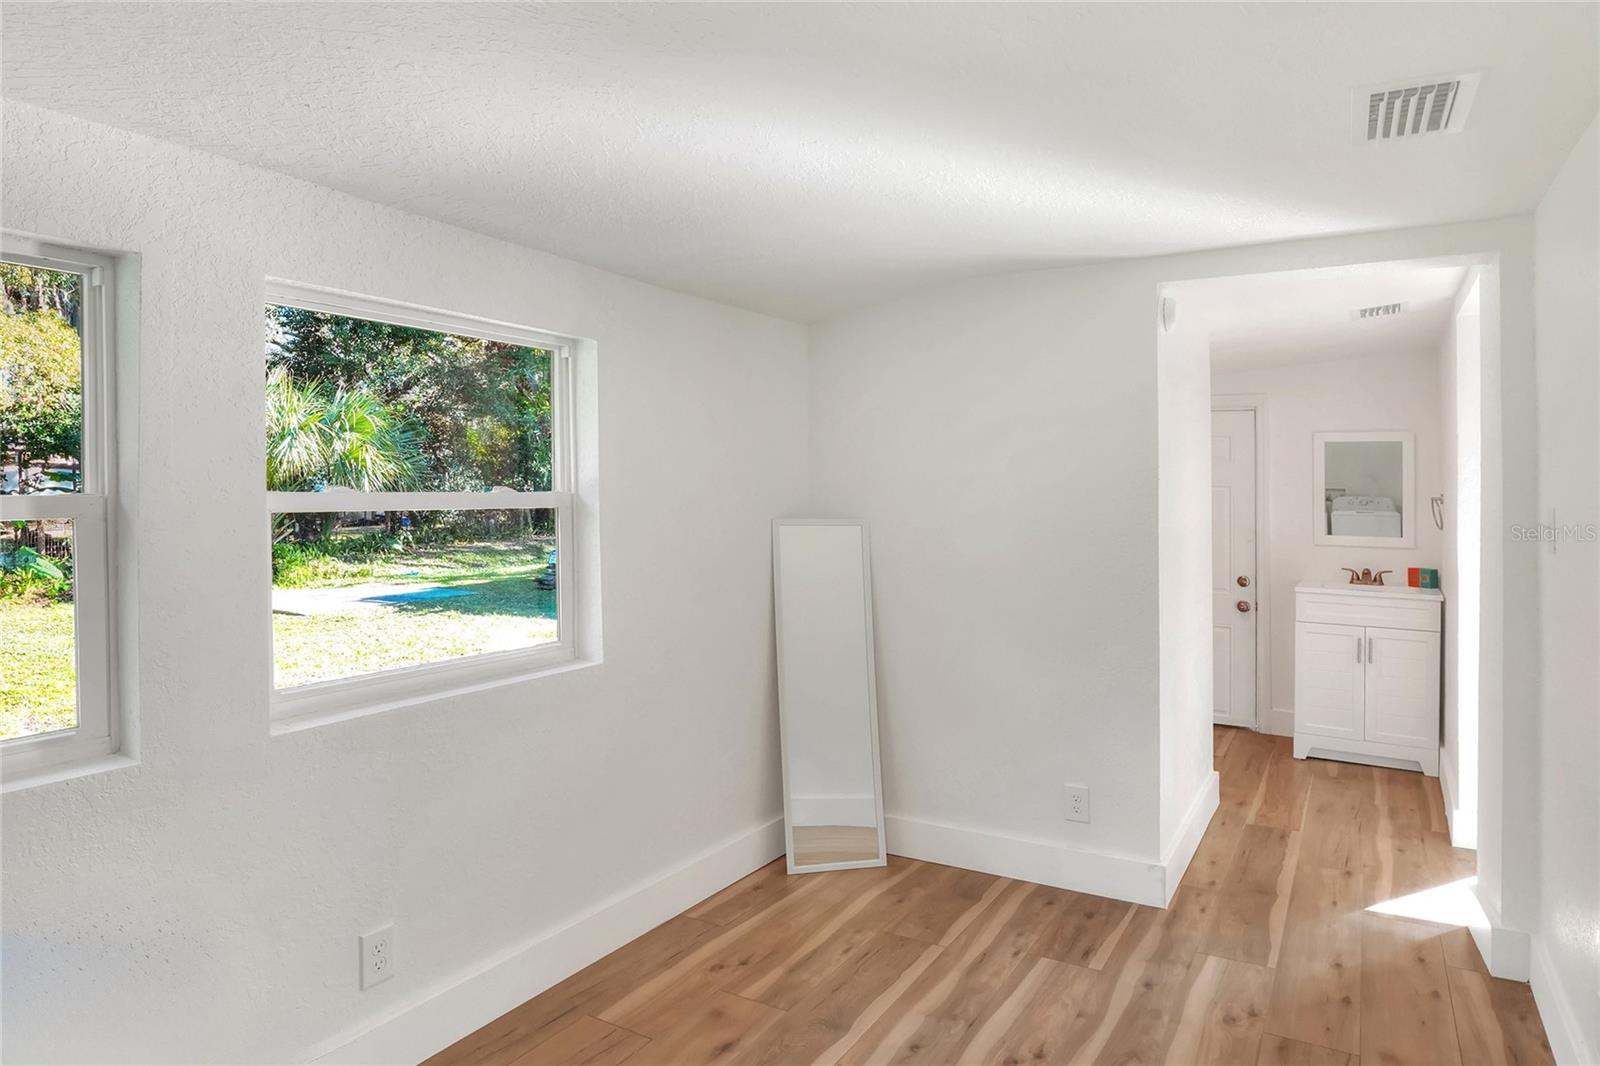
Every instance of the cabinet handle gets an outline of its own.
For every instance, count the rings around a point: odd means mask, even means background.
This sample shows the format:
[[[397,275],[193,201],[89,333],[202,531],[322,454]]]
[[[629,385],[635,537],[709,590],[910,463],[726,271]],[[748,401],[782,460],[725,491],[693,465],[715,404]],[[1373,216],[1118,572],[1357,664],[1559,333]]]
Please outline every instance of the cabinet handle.
[[[1367,659],[1369,663],[1373,661],[1373,638],[1369,637],[1367,639]]]
[[[1355,645],[1355,651],[1356,653],[1355,660],[1357,664],[1362,663],[1363,659],[1362,650],[1363,646],[1363,642],[1361,638],[1358,638]]]

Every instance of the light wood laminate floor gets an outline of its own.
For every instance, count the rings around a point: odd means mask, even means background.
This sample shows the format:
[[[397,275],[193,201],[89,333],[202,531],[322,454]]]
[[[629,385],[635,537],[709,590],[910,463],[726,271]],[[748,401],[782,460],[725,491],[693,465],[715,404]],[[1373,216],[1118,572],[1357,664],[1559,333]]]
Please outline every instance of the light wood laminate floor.
[[[1292,760],[1288,740],[1219,727],[1214,734],[1222,800],[1170,909],[1144,907],[944,866],[892,858],[888,867],[787,877],[781,860],[754,873],[473,1033],[428,1064],[657,1064],[1082,1063],[1355,1064],[1549,1063],[1551,1054],[1528,986],[1489,977],[1465,929],[1371,911],[1369,907],[1472,875],[1473,854],[1449,847],[1437,781],[1420,775],[1331,762]]]

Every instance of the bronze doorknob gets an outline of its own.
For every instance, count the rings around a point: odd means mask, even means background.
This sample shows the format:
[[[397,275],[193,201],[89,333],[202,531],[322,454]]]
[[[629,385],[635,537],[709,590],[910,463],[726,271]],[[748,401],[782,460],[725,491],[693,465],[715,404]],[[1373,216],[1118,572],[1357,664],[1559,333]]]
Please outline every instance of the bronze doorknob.
[[[1236,582],[1239,587],[1249,587],[1250,583],[1250,579],[1247,576],[1241,575],[1236,578]]]
[[[1241,600],[1236,602],[1236,610],[1242,613],[1248,613],[1251,609],[1249,601]]]

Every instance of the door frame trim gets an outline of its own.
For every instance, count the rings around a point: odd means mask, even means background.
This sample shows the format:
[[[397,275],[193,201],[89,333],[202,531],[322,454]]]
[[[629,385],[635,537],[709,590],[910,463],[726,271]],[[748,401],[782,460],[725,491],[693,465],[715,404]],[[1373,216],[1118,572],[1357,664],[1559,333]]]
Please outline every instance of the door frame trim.
[[[1268,402],[1266,394],[1217,394],[1213,393],[1211,411],[1250,411],[1254,415],[1255,551],[1255,609],[1257,617],[1256,640],[1256,695],[1252,728],[1257,732],[1268,731],[1266,724],[1271,722],[1274,710],[1271,683],[1271,596],[1270,545],[1265,533],[1270,527],[1269,517],[1270,499],[1267,483],[1267,418]]]

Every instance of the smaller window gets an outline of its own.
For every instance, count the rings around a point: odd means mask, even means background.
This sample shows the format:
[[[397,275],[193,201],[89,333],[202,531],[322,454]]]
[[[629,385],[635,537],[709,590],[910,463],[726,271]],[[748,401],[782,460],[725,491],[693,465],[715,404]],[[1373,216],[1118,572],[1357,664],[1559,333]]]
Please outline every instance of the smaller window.
[[[116,720],[111,683],[110,578],[112,468],[108,293],[112,283],[112,260],[90,253],[8,241],[0,249],[0,286],[4,292],[0,318],[0,760],[9,776],[116,751]]]
[[[271,593],[275,718],[351,713],[407,702],[489,679],[523,674],[573,658],[573,493],[567,405],[567,341],[523,328],[271,282],[265,312],[266,480],[272,563]]]

